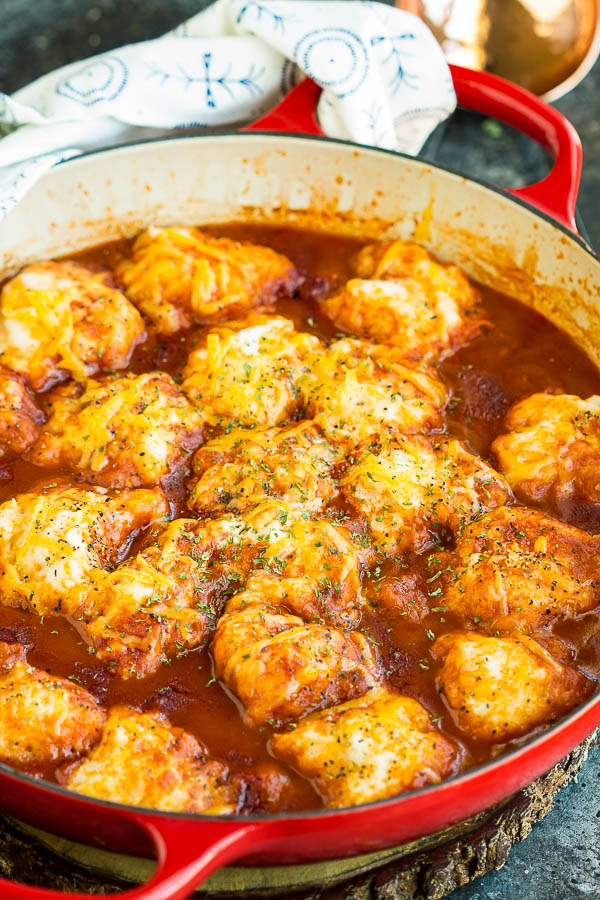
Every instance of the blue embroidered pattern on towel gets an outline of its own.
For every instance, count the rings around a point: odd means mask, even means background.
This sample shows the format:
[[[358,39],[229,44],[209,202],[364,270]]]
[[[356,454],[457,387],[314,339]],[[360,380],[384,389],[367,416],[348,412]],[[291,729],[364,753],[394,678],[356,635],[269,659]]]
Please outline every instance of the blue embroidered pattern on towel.
[[[149,127],[155,136],[194,126],[208,129],[249,120],[266,112],[307,74],[324,88],[316,112],[323,131],[329,136],[414,154],[418,152],[429,134],[456,107],[452,83],[441,49],[423,22],[410,14],[372,0],[348,3],[343,0],[219,0],[160,39],[125,46],[50,73],[10,97],[0,94],[0,220],[6,215],[44,173],[53,165],[86,150],[147,138]]]
[[[117,55],[107,55],[88,64],[56,85],[56,93],[84,106],[90,106],[103,101],[111,101],[116,99],[126,86],[128,78],[128,67]]]
[[[164,87],[168,82],[173,80],[181,82],[185,91],[194,86],[199,85],[205,90],[205,101],[208,108],[216,108],[218,104],[218,97],[219,91],[224,92],[229,99],[233,99],[237,88],[244,89],[251,96],[259,96],[264,92],[259,83],[265,72],[265,66],[258,68],[253,64],[242,74],[237,74],[233,71],[233,63],[227,63],[223,72],[222,68],[224,60],[220,59],[215,62],[212,52],[206,52],[202,58],[203,70],[195,74],[187,71],[178,63],[173,71],[168,71],[157,64],[148,66],[149,70],[148,78],[157,78],[160,86]],[[221,74],[217,74],[214,70],[215,64],[221,67]]]

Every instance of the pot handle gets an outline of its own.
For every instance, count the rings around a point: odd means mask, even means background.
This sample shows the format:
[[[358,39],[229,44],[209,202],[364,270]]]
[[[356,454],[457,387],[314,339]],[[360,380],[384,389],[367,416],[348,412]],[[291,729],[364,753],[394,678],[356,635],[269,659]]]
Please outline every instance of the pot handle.
[[[491,74],[454,65],[450,66],[459,105],[496,118],[529,136],[548,150],[554,161],[551,171],[542,180],[522,188],[506,191],[521,199],[576,233],[575,209],[581,174],[582,160],[582,150],[578,133],[570,122],[557,110],[527,90],[507,80]]]
[[[227,820],[203,819],[199,817],[197,821],[175,817],[157,817],[139,816],[134,813],[128,817],[130,821],[135,822],[147,833],[155,847],[157,859],[157,867],[151,879],[144,884],[115,895],[116,900],[185,900],[204,879],[217,869],[256,850],[260,843],[260,833],[270,831],[268,822],[243,823]],[[4,900],[89,900],[89,893],[67,893],[0,879],[0,897]]]
[[[244,132],[251,131],[272,131],[290,134],[325,136],[316,117],[316,109],[322,88],[311,79],[307,77],[297,85],[271,110],[254,122],[240,129]]]
[[[569,121],[557,110],[523,88],[498,76],[451,64],[450,68],[459,106],[492,116],[526,134],[549,151],[554,161],[551,172],[540,181],[522,188],[507,190],[576,233],[575,209],[581,174],[582,152],[578,134]],[[324,136],[314,113],[322,89],[307,77],[286,95],[275,108],[257,121],[246,127],[245,131],[267,131]]]

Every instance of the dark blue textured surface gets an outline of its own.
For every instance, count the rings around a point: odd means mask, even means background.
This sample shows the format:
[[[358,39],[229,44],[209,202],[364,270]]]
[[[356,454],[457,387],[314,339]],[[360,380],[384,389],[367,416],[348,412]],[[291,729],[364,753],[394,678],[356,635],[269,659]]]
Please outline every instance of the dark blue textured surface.
[[[533,830],[526,840],[513,846],[507,864],[498,872],[492,872],[453,893],[452,900],[579,900],[583,898],[594,900],[600,896],[600,744],[592,750],[578,778],[559,794],[551,811]]]
[[[158,36],[207,5],[206,0],[0,0],[0,90],[10,92],[57,66],[132,41]],[[600,897],[600,747],[593,750],[578,780],[560,794],[551,813],[537,826],[525,842],[515,845],[505,868],[455,892],[454,900],[522,900],[570,900]],[[528,141],[506,129],[496,130],[477,116],[459,113],[440,139],[432,142],[427,152],[436,159],[462,171],[507,186],[517,186],[542,176],[547,165],[544,154]],[[583,140],[585,158],[580,210],[593,245],[600,248],[600,64],[579,87],[557,104],[576,126]]]

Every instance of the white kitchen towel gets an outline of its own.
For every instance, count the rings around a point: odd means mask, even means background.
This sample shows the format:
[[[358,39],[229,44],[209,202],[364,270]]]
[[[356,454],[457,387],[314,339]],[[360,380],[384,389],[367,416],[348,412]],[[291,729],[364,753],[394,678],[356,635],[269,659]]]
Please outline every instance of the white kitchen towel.
[[[86,151],[147,138],[190,127],[212,128],[249,121],[265,112],[307,74],[324,88],[318,107],[319,123],[327,135],[416,155],[431,131],[454,110],[456,101],[449,70],[435,38],[417,16],[370,0],[218,0],[212,5],[161,38],[119,48],[51,72],[11,96],[0,94],[0,218],[6,215],[49,167]]]

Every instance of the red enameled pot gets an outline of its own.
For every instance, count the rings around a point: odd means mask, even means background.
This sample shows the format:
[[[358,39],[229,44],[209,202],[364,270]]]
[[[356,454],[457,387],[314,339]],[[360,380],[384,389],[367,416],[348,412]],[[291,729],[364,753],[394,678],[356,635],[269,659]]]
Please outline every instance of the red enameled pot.
[[[0,275],[32,258],[78,248],[133,231],[151,221],[230,221],[270,205],[264,217],[306,222],[308,212],[335,229],[381,235],[413,236],[442,256],[463,265],[470,274],[519,297],[562,326],[599,363],[600,357],[600,264],[575,234],[574,212],[581,167],[581,149],[576,132],[558,112],[524,90],[491,75],[454,67],[452,72],[459,104],[502,120],[542,143],[555,158],[551,174],[535,185],[507,193],[402,155],[318,137],[289,137],[294,134],[321,135],[314,114],[319,88],[307,79],[247,133],[161,141],[93,154],[60,166],[46,175],[0,227]],[[82,843],[159,859],[155,874],[147,884],[121,894],[129,900],[182,900],[213,871],[235,860],[270,865],[340,858],[375,851],[440,831],[500,802],[552,767],[600,724],[600,696],[594,697],[560,722],[511,752],[437,785],[355,808],[305,813],[222,818],[163,813],[93,800],[0,766],[0,808],[10,815]],[[50,900],[63,894],[0,880],[0,896],[6,900]]]

